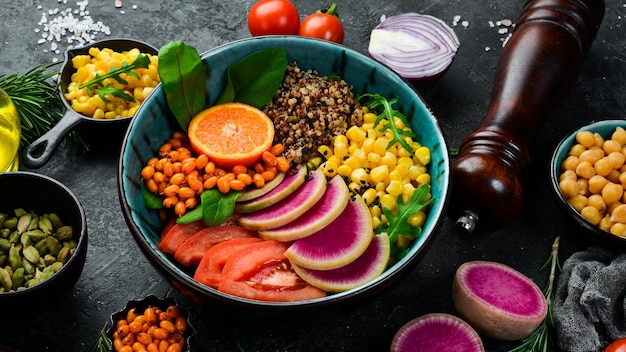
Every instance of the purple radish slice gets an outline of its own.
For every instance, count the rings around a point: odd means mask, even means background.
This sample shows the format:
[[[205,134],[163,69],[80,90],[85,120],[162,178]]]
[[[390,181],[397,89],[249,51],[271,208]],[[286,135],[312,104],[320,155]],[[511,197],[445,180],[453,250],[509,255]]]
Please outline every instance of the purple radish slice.
[[[308,236],[325,227],[338,217],[345,208],[350,198],[350,192],[342,177],[337,175],[332,178],[328,184],[325,192],[323,196],[312,208],[308,210],[297,219],[283,226],[272,229],[259,231],[259,237],[268,240],[275,240],[283,242],[290,241],[294,241]]]
[[[487,261],[471,261],[463,264],[457,269],[453,283],[453,301],[456,308],[462,317],[480,333],[493,338],[512,341],[522,339],[531,334],[543,321],[547,313],[548,308],[547,301],[540,288],[531,280],[527,276],[504,264]]]
[[[285,177],[279,184],[266,194],[246,201],[236,202],[235,207],[235,211],[239,213],[250,213],[270,206],[280,201],[288,196],[305,182],[307,172],[306,167],[301,167],[295,174]]]
[[[327,187],[327,182],[322,170],[318,169],[311,173],[311,178],[299,187],[278,202],[267,207],[241,216],[238,221],[241,226],[248,229],[257,231],[270,229],[283,226],[298,218],[317,203],[321,199],[325,192]]]
[[[316,270],[328,270],[340,268],[356,260],[368,247],[373,237],[373,231],[370,212],[368,207],[360,196],[355,196],[350,200],[345,208],[339,216],[327,226],[311,235],[294,242],[284,254],[294,264],[301,267]]]
[[[361,286],[374,279],[384,272],[387,266],[390,256],[390,244],[388,235],[383,233],[375,236],[366,250],[361,256],[354,261],[342,267],[331,270],[313,270],[300,267],[292,263],[293,270],[304,280],[313,286],[328,292],[343,292]]]
[[[391,352],[417,352],[421,351],[436,352],[484,352],[485,350],[481,340],[476,331],[467,323],[456,316],[444,313],[431,313],[416,318],[410,321],[400,328],[393,338],[390,349]]]

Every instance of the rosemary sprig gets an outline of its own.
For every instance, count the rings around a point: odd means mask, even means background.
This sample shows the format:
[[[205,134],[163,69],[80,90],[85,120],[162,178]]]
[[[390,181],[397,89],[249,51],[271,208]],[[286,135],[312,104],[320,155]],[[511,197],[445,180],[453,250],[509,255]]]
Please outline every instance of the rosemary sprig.
[[[123,85],[127,85],[129,83],[119,75],[125,73],[134,77],[141,78],[138,74],[132,70],[140,68],[148,68],[150,63],[149,57],[143,54],[139,54],[135,60],[130,64],[123,62],[119,68],[113,67],[109,70],[109,72],[102,75],[97,74],[93,79],[79,85],[79,89],[87,87],[88,95],[98,94],[102,100],[108,102],[109,100],[106,96],[113,96],[127,101],[134,102],[136,101],[133,96],[127,93],[122,89],[113,87],[113,83],[103,83],[107,79],[113,79]]]
[[[106,329],[107,325],[106,323],[100,331],[97,339],[92,346],[90,350],[90,352],[109,352],[111,349],[111,344],[109,340],[106,335]]]
[[[552,249],[551,254],[544,264],[540,267],[540,271],[550,265],[550,273],[548,283],[543,292],[547,300],[548,308],[547,314],[543,322],[528,336],[521,340],[521,345],[508,352],[547,352],[550,340],[549,335],[549,331],[554,327],[553,314],[553,290],[557,267],[560,272],[561,268],[558,258],[558,250],[560,237],[558,235],[552,245]]]
[[[398,143],[413,156],[413,150],[406,141],[404,137],[415,138],[415,134],[409,129],[404,129],[400,128],[394,123],[396,118],[400,119],[404,126],[409,126],[409,123],[405,115],[404,115],[399,111],[394,109],[393,105],[398,102],[399,97],[389,100],[377,93],[376,94],[368,93],[358,97],[358,101],[363,104],[362,99],[367,98],[371,100],[365,105],[373,110],[379,109],[377,118],[374,124],[374,127],[378,126],[383,119],[385,119],[389,122],[381,127],[380,131],[383,132],[390,129],[392,130],[394,138],[387,144],[387,149],[391,148],[396,142]]]
[[[56,70],[47,71],[59,63],[51,63],[44,65],[36,65],[23,74],[15,73],[9,75],[0,73],[0,88],[4,89],[13,102],[17,109],[20,117],[21,129],[21,137],[20,146],[24,147],[28,145],[51,129],[52,125],[63,116],[63,105],[56,86],[49,83],[48,80],[57,75],[60,71]],[[83,151],[87,151],[89,147],[76,131],[71,131],[68,135]]]

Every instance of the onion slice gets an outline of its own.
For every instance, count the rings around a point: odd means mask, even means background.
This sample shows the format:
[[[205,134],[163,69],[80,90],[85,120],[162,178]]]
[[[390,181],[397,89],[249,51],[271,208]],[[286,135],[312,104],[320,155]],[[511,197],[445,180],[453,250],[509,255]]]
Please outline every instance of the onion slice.
[[[372,30],[368,50],[371,56],[375,59],[389,67],[402,77],[411,80],[429,80],[440,77],[451,65],[457,53],[460,43],[453,29],[440,19],[429,15],[423,15],[415,13],[405,13],[389,17],[383,21]]]

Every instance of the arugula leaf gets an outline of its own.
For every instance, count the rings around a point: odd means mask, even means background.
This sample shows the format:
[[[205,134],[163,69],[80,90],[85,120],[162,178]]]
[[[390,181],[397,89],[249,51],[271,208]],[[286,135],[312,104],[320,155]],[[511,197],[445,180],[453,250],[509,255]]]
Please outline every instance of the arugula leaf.
[[[391,251],[391,257],[399,259],[409,250],[395,246],[397,238],[402,235],[416,238],[420,236],[421,232],[421,228],[409,224],[408,220],[410,216],[425,208],[433,202],[435,198],[426,199],[429,193],[429,185],[424,184],[417,188],[414,192],[410,200],[405,205],[402,197],[397,197],[396,206],[398,211],[397,215],[393,214],[391,210],[385,207],[381,209],[388,220],[388,224],[380,226],[377,233],[387,233],[392,244]]]
[[[283,79],[288,65],[287,60],[286,52],[284,48],[270,48],[257,51],[247,56],[230,66],[227,71],[227,81],[225,86],[217,100],[216,104],[235,101],[251,105],[260,108],[266,104],[276,93]]]
[[[396,142],[398,143],[413,156],[413,150],[403,137],[408,137],[415,138],[415,134],[409,129],[399,129],[394,122],[394,117],[400,119],[405,126],[409,126],[409,123],[405,115],[404,115],[399,111],[394,109],[393,105],[398,102],[399,97],[389,100],[377,93],[375,94],[370,93],[359,96],[357,100],[374,111],[378,111],[378,115],[373,127],[377,127],[384,118],[390,123],[385,124],[380,130],[382,132],[391,129],[393,133],[394,139],[389,142],[387,146],[387,149],[391,148]],[[370,99],[370,102],[365,104],[360,100]]]
[[[112,83],[103,84],[106,79],[113,79],[123,85],[127,85],[129,83],[119,75],[123,73],[139,78],[138,74],[132,70],[140,68],[149,68],[150,60],[148,56],[140,53],[135,60],[130,64],[123,62],[119,68],[113,67],[109,70],[109,72],[103,75],[96,74],[94,78],[82,84],[77,88],[81,89],[87,87],[87,91],[89,95],[96,93],[105,101],[108,102],[107,94],[129,101],[134,102],[137,101],[130,95],[124,92],[122,89],[113,87]]]
[[[159,62],[158,71],[162,86],[165,92],[168,105],[183,130],[187,131],[188,125],[192,117],[194,116],[204,108],[206,103],[205,82],[205,73],[202,60],[197,51],[194,47],[185,45],[182,41],[175,41],[167,44],[160,48],[158,56]]]

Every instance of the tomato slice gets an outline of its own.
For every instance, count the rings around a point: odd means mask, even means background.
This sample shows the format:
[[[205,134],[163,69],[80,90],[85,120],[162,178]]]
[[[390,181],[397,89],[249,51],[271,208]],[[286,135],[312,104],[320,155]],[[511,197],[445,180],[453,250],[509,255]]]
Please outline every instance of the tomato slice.
[[[180,245],[181,245],[191,236],[206,227],[202,219],[186,224],[175,224],[164,229],[158,248],[165,253],[174,254]]]
[[[204,254],[194,274],[194,279],[199,282],[206,285],[217,289],[221,280],[222,272],[224,266],[229,257],[235,253],[242,250],[246,250],[251,247],[252,244],[263,240],[254,236],[249,238],[234,238],[217,244],[208,249]]]
[[[237,296],[257,300],[283,302],[309,300],[326,296],[326,292],[310,285],[300,278],[293,270],[284,253],[290,244],[276,241],[262,241],[251,245],[248,249],[233,253],[225,263],[222,272],[222,279],[218,287],[220,291]]]
[[[190,266],[199,264],[205,252],[210,248],[216,244],[234,238],[238,238],[257,237],[257,232],[245,229],[237,225],[222,225],[218,226],[207,227],[195,233],[180,245],[174,254],[175,259],[185,266]]]

